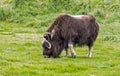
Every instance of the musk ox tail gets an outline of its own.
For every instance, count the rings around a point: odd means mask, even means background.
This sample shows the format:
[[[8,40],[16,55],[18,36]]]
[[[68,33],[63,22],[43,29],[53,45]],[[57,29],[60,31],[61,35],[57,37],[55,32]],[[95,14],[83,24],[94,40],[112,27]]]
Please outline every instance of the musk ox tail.
[[[99,31],[99,25],[96,21],[94,17],[91,15],[90,16],[90,20],[91,30],[92,28],[91,33],[93,35],[91,35],[93,43],[95,41]]]
[[[96,21],[94,17],[91,15],[89,15],[90,17],[89,18],[91,23],[92,21],[92,23]]]

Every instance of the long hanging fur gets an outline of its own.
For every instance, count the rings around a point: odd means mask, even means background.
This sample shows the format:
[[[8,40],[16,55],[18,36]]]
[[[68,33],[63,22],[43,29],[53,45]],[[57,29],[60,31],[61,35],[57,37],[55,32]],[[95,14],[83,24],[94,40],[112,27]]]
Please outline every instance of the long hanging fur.
[[[89,46],[93,46],[94,42],[96,39],[98,34],[99,28],[99,26],[95,19],[92,15],[85,15],[81,17],[77,16],[79,17],[72,16],[67,14],[62,14],[58,16],[52,24],[47,30],[46,32],[48,32],[52,33],[52,30],[56,31],[55,32],[52,38],[53,39],[47,40],[51,43],[52,47],[50,50],[52,52],[52,56],[54,57],[58,57],[60,53],[61,53],[64,48],[68,48],[68,43],[71,41],[74,45],[78,44],[80,46],[85,45]]]

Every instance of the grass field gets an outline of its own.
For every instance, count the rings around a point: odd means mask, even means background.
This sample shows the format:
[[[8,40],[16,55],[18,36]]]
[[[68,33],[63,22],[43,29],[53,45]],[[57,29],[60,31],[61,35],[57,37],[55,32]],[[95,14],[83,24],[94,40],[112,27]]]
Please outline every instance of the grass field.
[[[120,76],[120,0],[0,0],[0,76]],[[61,13],[66,13],[74,15],[88,14],[92,14],[100,25],[100,29],[99,34],[94,46],[93,51],[93,56],[94,57],[90,58],[87,57],[88,49],[86,46],[82,47],[74,47],[75,51],[76,49],[77,56],[75,59],[70,57],[64,57],[65,53],[65,51],[63,51],[59,58],[43,58],[42,53],[42,48],[41,44],[42,40],[42,36],[45,31],[48,27],[53,21],[54,18]]]
[[[24,27],[24,25],[17,24],[13,23],[4,22],[0,22],[1,23],[0,26],[0,76],[119,76],[120,74],[119,69],[120,71],[120,46],[119,48],[120,42],[120,30],[119,32],[120,24],[118,23],[112,23],[108,25],[103,25],[105,24],[100,25],[100,32],[98,37],[95,43],[93,52],[93,56],[92,58],[88,58],[87,55],[87,47],[75,47],[74,49],[76,50],[77,54],[77,58],[74,59],[70,57],[64,57],[65,51],[63,51],[60,57],[60,58],[53,59],[55,58],[43,58],[42,53],[42,49],[41,45],[42,37],[43,32],[47,29],[47,27],[37,28],[28,27]],[[115,35],[113,34],[116,33],[116,35],[115,37],[111,37]],[[106,33],[109,33],[107,37],[106,34]],[[114,30],[117,29],[117,31],[111,31]],[[113,27],[114,24],[114,29]]]

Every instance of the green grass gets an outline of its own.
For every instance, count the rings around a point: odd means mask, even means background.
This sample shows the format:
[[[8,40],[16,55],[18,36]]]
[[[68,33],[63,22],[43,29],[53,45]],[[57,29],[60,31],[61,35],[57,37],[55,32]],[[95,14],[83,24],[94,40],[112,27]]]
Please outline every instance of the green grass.
[[[48,26],[52,21],[55,17],[55,15],[57,15],[61,13],[67,13],[75,15],[86,14],[91,14],[98,18],[103,19],[108,18],[112,16],[113,17],[118,17],[118,21],[119,20],[120,8],[120,1],[118,0],[73,0],[54,0],[23,0],[25,1],[19,0],[1,0],[0,3],[1,7],[0,8],[0,20],[3,21],[7,21],[15,23],[22,23],[26,26],[31,27],[29,26],[39,27],[44,26]],[[112,18],[111,19],[114,21]]]
[[[119,44],[120,46],[120,41],[108,40],[110,39],[106,40],[103,38],[105,37],[107,32],[111,32],[110,35],[113,35],[114,33],[115,32],[109,29],[116,29],[117,29],[117,25],[115,28],[113,28],[112,24],[113,25],[120,24],[118,23],[109,24],[110,27],[106,26],[103,23],[100,27],[100,32],[96,42],[95,43],[93,52],[93,56],[92,58],[88,58],[87,55],[88,51],[86,50],[89,49],[85,46],[86,47],[77,47],[73,48],[75,49],[77,54],[77,58],[74,59],[70,57],[64,57],[65,51],[63,51],[59,58],[53,59],[55,58],[43,58],[42,53],[42,46],[41,48],[42,36],[43,32],[48,28],[46,27],[41,28],[29,27],[24,27],[24,25],[17,24],[5,22],[1,22],[0,35],[0,76],[119,76],[120,74],[119,72],[120,68],[120,49]],[[117,31],[115,33],[119,36],[120,34],[118,29]],[[104,29],[104,33],[103,31]]]
[[[119,48],[120,42],[120,1],[118,0],[0,0],[0,6],[1,4],[0,11],[0,76],[120,76],[120,46]],[[97,21],[100,25],[100,30],[99,35],[95,43],[93,51],[93,56],[94,57],[90,58],[87,57],[88,49],[86,46],[82,47],[77,47],[73,48],[75,49],[77,54],[77,58],[74,59],[70,57],[64,57],[65,51],[63,51],[59,58],[53,59],[55,58],[43,58],[42,53],[42,48],[41,43],[43,38],[42,37],[43,34],[48,27],[53,21],[56,16],[61,13],[66,13],[75,15],[86,14],[91,14],[95,16]]]

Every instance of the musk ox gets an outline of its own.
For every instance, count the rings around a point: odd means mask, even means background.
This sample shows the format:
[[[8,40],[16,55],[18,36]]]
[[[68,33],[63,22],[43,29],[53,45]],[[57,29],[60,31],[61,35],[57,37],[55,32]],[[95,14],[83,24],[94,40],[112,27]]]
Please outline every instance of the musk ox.
[[[52,24],[47,30],[44,35],[44,39],[42,44],[43,50],[43,56],[46,57],[55,57],[53,58],[59,57],[59,56],[63,49],[67,50],[66,51],[66,55],[68,55],[68,51],[67,49],[69,48],[71,52],[72,57],[74,58],[76,57],[76,53],[73,48],[77,43],[78,46],[87,45],[89,49],[88,52],[88,57],[91,57],[92,55],[92,49],[94,42],[95,41],[98,34],[99,28],[99,26],[95,19],[92,15],[81,15],[75,16],[66,14],[62,14],[60,15],[56,18]]]

